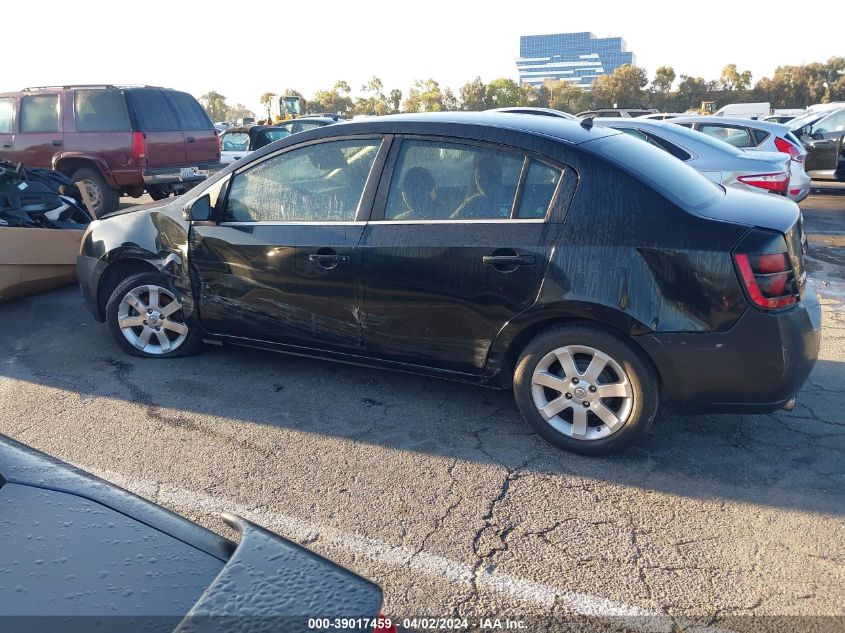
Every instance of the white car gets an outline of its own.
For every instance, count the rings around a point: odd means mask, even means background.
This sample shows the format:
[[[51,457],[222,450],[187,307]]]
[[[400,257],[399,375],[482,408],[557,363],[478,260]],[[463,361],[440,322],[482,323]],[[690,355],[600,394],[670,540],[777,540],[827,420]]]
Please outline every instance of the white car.
[[[772,122],[739,118],[703,116],[688,116],[671,119],[671,123],[684,126],[716,138],[747,152],[778,152],[789,155],[791,159],[790,181],[787,196],[795,202],[800,202],[810,194],[811,180],[805,169],[807,151],[799,139],[790,132],[789,126]]]
[[[239,160],[248,154],[272,142],[296,133],[338,122],[332,117],[312,117],[302,117],[282,122],[273,126],[257,125],[250,126],[230,127],[221,135],[221,163],[226,164]]]

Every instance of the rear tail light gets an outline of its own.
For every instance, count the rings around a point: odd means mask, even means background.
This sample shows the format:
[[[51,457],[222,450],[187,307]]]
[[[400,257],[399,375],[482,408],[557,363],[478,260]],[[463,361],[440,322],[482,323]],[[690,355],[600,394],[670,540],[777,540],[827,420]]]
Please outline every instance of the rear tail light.
[[[789,154],[792,160],[800,163],[804,163],[804,157],[796,146],[785,139],[776,136],[775,140],[775,144],[778,151],[782,153]]]
[[[739,181],[751,186],[777,193],[786,194],[788,187],[790,177],[788,173],[784,172],[779,173],[751,175],[738,177]]]
[[[800,292],[793,267],[787,249],[786,240],[782,236],[768,241],[767,250],[782,249],[778,252],[745,252],[742,244],[733,255],[739,277],[751,302],[758,307],[769,310],[775,310],[796,304],[800,299]],[[745,245],[754,240],[744,240]]]
[[[147,152],[146,139],[143,132],[135,131],[132,136],[132,155],[135,160],[142,165],[146,165],[147,159]]]

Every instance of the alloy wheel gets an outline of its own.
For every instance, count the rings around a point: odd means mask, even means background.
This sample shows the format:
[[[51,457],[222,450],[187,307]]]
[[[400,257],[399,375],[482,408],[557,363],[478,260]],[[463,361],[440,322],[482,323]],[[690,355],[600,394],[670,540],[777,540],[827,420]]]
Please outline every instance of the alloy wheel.
[[[165,355],[175,351],[186,341],[188,334],[188,327],[183,321],[181,304],[169,289],[155,285],[142,285],[131,290],[123,296],[117,314],[119,328],[124,337],[139,350],[152,355]]]
[[[99,210],[103,204],[103,193],[98,185],[93,181],[88,179],[84,179],[76,182],[77,186],[85,187],[86,190],[91,203],[95,210]]]
[[[555,349],[544,356],[534,369],[531,386],[533,401],[543,419],[556,430],[575,439],[591,441],[607,437],[621,429],[629,418],[634,406],[634,395],[631,382],[620,364],[606,353],[588,346],[570,345]]]

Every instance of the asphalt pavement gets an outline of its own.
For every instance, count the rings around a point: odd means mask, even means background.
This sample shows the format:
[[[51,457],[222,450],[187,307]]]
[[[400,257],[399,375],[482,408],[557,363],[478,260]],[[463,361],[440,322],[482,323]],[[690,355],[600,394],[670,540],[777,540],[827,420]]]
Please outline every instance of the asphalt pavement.
[[[91,320],[74,286],[0,306],[0,432],[81,467],[231,537],[217,514],[233,510],[378,582],[385,590],[384,614],[419,631],[431,624],[412,618],[466,617],[471,629],[485,617],[522,622],[522,630],[767,631],[837,631],[845,629],[845,244],[845,194],[825,192],[812,195],[804,204],[811,282],[824,298],[822,356],[793,410],[766,415],[660,416],[637,447],[608,458],[585,458],[562,452],[541,441],[520,418],[511,394],[433,379],[230,347],[211,347],[196,357],[168,360],[129,358],[115,346],[105,326]]]

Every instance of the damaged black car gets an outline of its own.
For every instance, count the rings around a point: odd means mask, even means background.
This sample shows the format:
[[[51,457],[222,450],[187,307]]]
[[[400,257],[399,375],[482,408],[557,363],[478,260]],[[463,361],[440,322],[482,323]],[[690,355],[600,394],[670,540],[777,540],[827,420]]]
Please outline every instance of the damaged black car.
[[[176,200],[91,223],[77,263],[86,304],[128,354],[162,359],[196,352],[205,341],[246,345],[358,364],[425,374],[512,390],[523,416],[542,437],[567,450],[595,456],[614,452],[641,438],[659,410],[697,412],[721,411],[762,412],[790,406],[817,359],[820,335],[820,305],[805,280],[803,231],[798,207],[787,199],[722,188],[662,151],[618,132],[572,121],[503,113],[448,113],[381,117],[308,131],[267,145]]]

